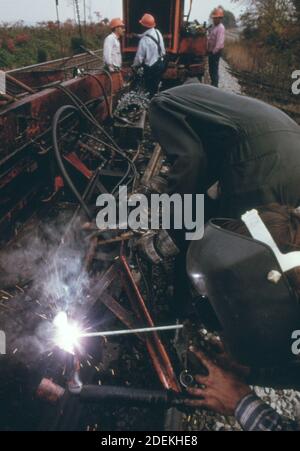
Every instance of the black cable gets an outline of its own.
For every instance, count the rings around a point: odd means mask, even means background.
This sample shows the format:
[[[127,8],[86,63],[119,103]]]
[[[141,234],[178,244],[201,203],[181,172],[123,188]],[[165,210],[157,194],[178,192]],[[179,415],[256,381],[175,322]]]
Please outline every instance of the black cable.
[[[112,194],[116,194],[115,193],[119,187],[120,186],[123,184],[128,177],[130,172],[132,161],[126,156],[128,155],[120,155],[128,161],[128,168],[124,176],[123,177],[112,190]],[[117,153],[118,153],[116,149],[112,146],[104,141],[103,141],[96,137],[92,135],[85,133],[85,136],[109,148]],[[129,180],[128,184],[136,177],[134,176]]]
[[[135,164],[118,145],[115,141],[106,130],[102,127],[98,121],[93,115],[84,102],[75,94],[70,90],[61,84],[55,86],[66,94],[75,105],[82,115],[98,129],[111,143],[111,145],[91,135],[87,135],[92,139],[100,143],[109,147],[123,158],[129,163],[128,169],[123,177],[117,184],[113,189],[112,194],[115,194],[120,185],[122,185],[129,175],[131,168],[134,174],[128,182],[128,184],[130,183],[138,177],[138,173]],[[79,195],[80,196],[74,185],[73,186],[77,192],[77,194],[72,190],[76,196]],[[115,196],[118,197],[118,194]]]
[[[62,90],[72,101],[78,108],[82,113],[84,117],[94,125],[112,144],[114,151],[120,155],[129,162],[134,174],[134,178],[138,176],[138,173],[134,162],[128,158],[126,154],[118,145],[115,141],[105,129],[100,124],[87,107],[78,96],[68,89],[62,85],[58,85],[57,88]]]
[[[112,112],[110,104],[108,100],[108,96],[104,87],[103,83],[94,75],[90,73],[86,73],[85,75],[93,78],[101,88],[105,99],[106,104],[109,117],[112,118]]]
[[[58,84],[55,88],[59,89],[64,92],[64,93],[74,104],[78,109],[82,110],[83,115],[85,110],[85,114],[89,117],[89,120],[93,121],[93,122],[97,120],[95,118],[90,111],[86,106],[83,101],[76,96],[72,91],[68,89],[64,86],[62,84]]]
[[[110,82],[110,95],[112,99],[113,93],[113,81],[111,73],[103,67],[102,66],[102,71],[108,78]],[[99,60],[101,64],[103,63],[102,59],[93,51],[89,49],[84,46],[81,46],[82,49],[89,54]],[[111,103],[111,115],[112,113],[112,101]]]
[[[58,84],[57,88],[64,90],[65,93],[71,98],[74,103],[76,102],[76,106],[78,106],[81,110],[80,105],[82,105],[82,107],[86,112],[88,116],[90,119],[94,124],[111,142],[116,149],[125,156],[125,154],[112,137],[106,131],[92,114],[90,111],[78,96],[64,86]]]
[[[49,127],[44,131],[38,135],[33,139],[32,139],[29,141],[33,144],[39,145],[40,144],[36,141],[42,139],[46,135],[51,132],[53,128],[52,129],[52,125],[51,127]],[[70,113],[70,115],[65,117],[60,121],[62,122],[72,115],[74,113]],[[19,149],[17,150],[22,150],[28,146],[28,143],[27,143]],[[91,103],[90,99],[86,104],[86,106]],[[50,148],[47,149],[50,150]]]
[[[64,112],[69,110],[80,113],[86,116],[82,110],[82,108],[72,105],[65,105],[58,110],[54,116],[52,132],[53,136],[53,140],[54,150],[57,162],[60,170],[64,178],[70,189],[73,193],[84,210],[90,220],[92,219],[92,215],[84,200],[73,183],[66,169],[62,159],[58,141],[58,126],[61,120],[61,117]],[[92,135],[84,134],[97,142],[98,142],[108,147],[112,150],[119,154],[128,161],[128,168],[125,174],[121,180],[117,184],[113,189],[112,194],[116,194],[115,193],[121,184],[122,185],[128,177],[130,173],[130,170],[133,165],[136,172],[135,166],[127,155],[123,152],[111,145],[99,139]],[[136,176],[135,171],[133,177],[128,181],[128,185]]]
[[[91,221],[93,217],[88,207],[82,197],[73,183],[65,167],[61,154],[58,141],[58,127],[60,119],[64,112],[71,110],[78,112],[77,107],[70,105],[65,105],[60,108],[56,113],[53,120],[53,130],[52,130],[54,150],[58,166],[62,174],[64,179],[85,212],[90,221]]]
[[[84,135],[97,142],[109,148],[114,151],[123,158],[131,165],[132,164],[132,160],[125,154],[122,152],[121,152],[113,146],[108,143],[107,143],[99,138],[94,136],[87,133],[84,133]]]
[[[192,11],[193,5],[193,0],[190,0],[190,5],[188,14],[187,18],[187,22],[189,22]]]

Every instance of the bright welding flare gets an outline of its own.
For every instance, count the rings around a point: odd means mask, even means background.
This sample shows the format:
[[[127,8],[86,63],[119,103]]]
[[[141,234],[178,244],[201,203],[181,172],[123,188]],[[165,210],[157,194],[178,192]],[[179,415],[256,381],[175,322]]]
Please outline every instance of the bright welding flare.
[[[82,334],[82,332],[77,324],[73,323],[72,325],[69,321],[66,312],[59,312],[55,318],[53,323],[56,328],[55,343],[59,348],[71,354],[74,354],[77,347],[79,347],[79,340]]]
[[[71,354],[75,354],[75,350],[79,347],[79,342],[81,338],[86,338],[107,337],[124,335],[139,334],[163,331],[178,330],[183,328],[184,326],[179,324],[168,326],[133,329],[87,333],[84,333],[77,324],[69,322],[66,312],[61,312],[54,318],[54,325],[56,328],[55,344],[61,349]]]

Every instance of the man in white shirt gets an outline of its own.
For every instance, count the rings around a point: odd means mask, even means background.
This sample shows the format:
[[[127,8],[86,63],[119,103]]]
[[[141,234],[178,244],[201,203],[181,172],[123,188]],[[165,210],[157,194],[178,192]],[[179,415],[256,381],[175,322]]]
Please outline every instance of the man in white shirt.
[[[121,18],[116,18],[111,20],[110,25],[112,32],[104,41],[104,48],[103,53],[104,63],[107,69],[111,72],[117,72],[121,70],[122,64],[122,57],[120,40],[123,36],[125,32],[125,25]]]
[[[140,21],[140,23],[146,31],[140,36],[140,42],[133,66],[135,68],[144,67],[144,82],[146,91],[153,97],[157,93],[166,65],[165,56],[166,58],[166,51],[163,37],[160,31],[156,29],[156,22],[154,17],[149,14],[145,14]]]

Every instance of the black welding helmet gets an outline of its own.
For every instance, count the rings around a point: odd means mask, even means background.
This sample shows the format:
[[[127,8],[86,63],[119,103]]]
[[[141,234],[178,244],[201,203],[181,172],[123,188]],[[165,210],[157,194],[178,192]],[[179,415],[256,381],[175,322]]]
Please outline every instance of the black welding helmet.
[[[300,309],[298,296],[290,284],[286,274],[290,270],[300,266],[300,252],[293,252],[285,255],[281,254],[271,235],[255,209],[242,217],[253,239],[224,229],[225,220],[213,220],[208,223],[202,240],[193,242],[190,246],[187,258],[187,270],[190,278],[198,293],[208,298],[222,327],[222,334],[231,353],[240,363],[254,367],[267,367],[280,365],[297,359],[292,353],[292,335],[294,331],[300,329]]]

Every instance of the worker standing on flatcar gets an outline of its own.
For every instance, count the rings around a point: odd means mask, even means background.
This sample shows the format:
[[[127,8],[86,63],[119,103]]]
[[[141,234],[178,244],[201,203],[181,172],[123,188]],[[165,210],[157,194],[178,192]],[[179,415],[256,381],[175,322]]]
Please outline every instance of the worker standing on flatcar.
[[[211,80],[211,84],[216,87],[220,86],[219,85],[219,64],[225,44],[225,28],[222,22],[224,16],[224,12],[222,8],[216,8],[214,11],[212,16],[214,24],[209,33],[208,40],[209,67],[209,71]]]
[[[125,30],[125,25],[122,19],[119,18],[111,19],[110,26],[112,33],[105,39],[104,44],[103,57],[105,66],[111,73],[115,72],[119,72],[122,66],[122,57],[120,39],[124,36]]]
[[[133,67],[135,68],[144,67],[144,83],[146,91],[153,97],[158,91],[162,76],[165,70],[166,63],[165,59],[166,55],[166,50],[162,34],[156,27],[156,20],[151,14],[145,14],[139,22],[146,31],[141,35],[137,53],[134,62]]]

